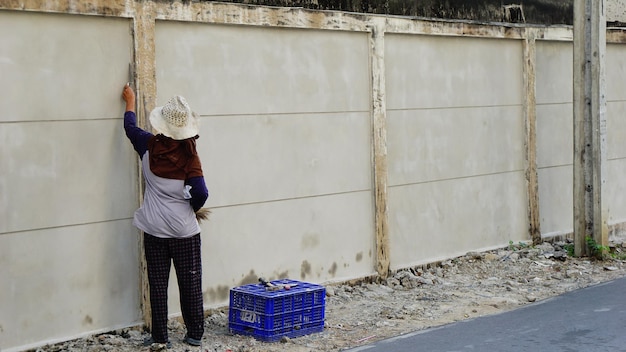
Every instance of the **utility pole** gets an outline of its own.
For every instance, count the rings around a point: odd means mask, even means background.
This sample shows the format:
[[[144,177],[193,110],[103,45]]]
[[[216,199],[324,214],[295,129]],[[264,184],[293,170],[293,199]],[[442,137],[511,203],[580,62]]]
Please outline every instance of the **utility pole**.
[[[599,245],[608,245],[607,211],[604,198],[606,179],[606,87],[605,67],[606,41],[606,22],[604,0],[574,0],[574,53],[573,68],[574,84],[573,88],[574,144],[573,181],[574,240],[575,256],[590,255],[585,238],[590,237]]]

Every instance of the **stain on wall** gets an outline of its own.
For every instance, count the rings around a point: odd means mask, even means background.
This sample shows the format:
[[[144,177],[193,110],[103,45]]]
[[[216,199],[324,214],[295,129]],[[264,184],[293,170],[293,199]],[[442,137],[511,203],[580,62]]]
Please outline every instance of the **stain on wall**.
[[[303,235],[301,242],[301,249],[305,250],[308,249],[312,249],[318,247],[320,242],[320,238],[319,234],[315,233],[307,233]]]
[[[335,277],[337,269],[337,267],[338,267],[336,262],[333,262],[332,266],[331,267],[328,271],[329,274],[333,277]]]
[[[276,273],[275,277],[271,278],[271,280],[278,279],[282,279],[289,278],[289,271],[287,270],[285,271]]]
[[[355,257],[356,262],[358,262],[362,261],[363,257],[363,252],[360,252],[356,254],[356,259]]]
[[[300,274],[301,279],[305,279],[307,275],[310,275],[311,273],[311,266],[309,262],[305,260],[304,260],[301,265],[301,276]]]
[[[257,283],[259,278],[252,268],[249,273],[245,276],[242,279],[239,283],[239,285],[245,285],[255,283]]]
[[[90,315],[86,315],[84,319],[83,320],[83,325],[89,325],[93,324],[93,319]]]
[[[230,288],[228,286],[220,285],[215,288],[211,288],[206,291],[204,295],[204,297],[205,303],[216,302],[221,302],[229,299]]]

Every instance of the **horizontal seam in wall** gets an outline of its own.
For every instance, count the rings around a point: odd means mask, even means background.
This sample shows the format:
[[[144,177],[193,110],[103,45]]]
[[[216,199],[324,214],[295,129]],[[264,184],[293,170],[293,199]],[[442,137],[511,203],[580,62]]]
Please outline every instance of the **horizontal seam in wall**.
[[[33,228],[13,231],[4,232],[0,232],[0,236],[5,235],[15,234],[27,232],[32,232],[46,230],[65,228],[75,227],[88,225],[95,224],[100,224],[104,223],[122,221],[127,220],[131,220],[134,218],[130,217],[131,218],[123,218],[98,221],[82,223],[68,224],[61,225],[37,228]]]
[[[220,114],[200,114],[199,117],[248,117],[271,116],[278,116],[301,115],[309,115],[332,114],[337,114],[360,113],[370,113],[370,110],[349,110],[347,111],[336,111],[300,112],[276,112],[254,113],[242,113]]]
[[[541,166],[537,168],[540,169],[546,169],[564,167],[569,167],[574,165],[572,164],[559,164],[557,165]],[[623,157],[607,158],[607,161],[613,161],[622,160],[626,160],[626,156]]]
[[[536,106],[544,106],[561,105],[571,105],[574,103],[570,101],[571,102],[551,102],[541,103],[537,103]]]
[[[117,117],[107,118],[84,118],[62,119],[40,120],[20,120],[0,121],[0,124],[11,124],[32,123],[46,123],[79,122],[102,121],[109,121],[120,120],[120,124],[123,119],[123,114]]]
[[[387,111],[402,111],[425,110],[445,110],[466,109],[470,109],[491,108],[514,107],[522,107],[524,104],[507,104],[503,105],[490,105],[468,106],[462,106],[440,107],[417,107],[395,108],[387,108]]]
[[[446,178],[416,182],[407,183],[403,184],[391,185],[387,186],[390,188],[424,184],[441,182],[472,178],[489,176],[496,175],[509,174],[523,172],[523,169],[514,170],[498,172],[482,174],[477,174],[471,175]]]
[[[550,169],[554,168],[569,167],[573,167],[573,164],[558,164],[558,165],[540,166],[537,167],[538,171],[540,169]]]
[[[343,192],[339,192],[322,194],[306,196],[298,197],[284,198],[268,200],[256,201],[249,202],[228,204],[216,206],[212,206],[208,207],[209,209],[230,208],[228,207],[242,206],[262,204],[269,203],[274,203],[287,201],[304,199],[325,197],[339,195],[368,192],[372,192],[372,189],[361,189],[359,190],[355,190]]]

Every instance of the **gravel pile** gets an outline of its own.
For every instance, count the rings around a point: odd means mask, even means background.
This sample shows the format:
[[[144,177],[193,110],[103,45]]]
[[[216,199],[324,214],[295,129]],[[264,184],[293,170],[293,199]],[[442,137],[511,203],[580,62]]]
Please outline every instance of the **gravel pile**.
[[[231,334],[228,329],[228,307],[208,312],[205,322],[206,330],[201,348],[189,346],[182,342],[185,330],[180,321],[173,318],[169,323],[172,346],[168,351],[177,352],[193,351],[214,352],[340,351],[398,335],[484,315],[499,313],[570,291],[626,276],[626,262],[622,253],[626,244],[612,242],[612,251],[617,254],[605,260],[569,257],[567,250],[572,245],[562,242],[553,244],[547,243],[534,247],[511,244],[508,248],[482,253],[469,253],[461,257],[422,267],[399,271],[385,280],[368,279],[326,287],[325,327],[323,332],[291,339],[283,338],[280,342],[270,343],[261,342],[249,337]],[[32,351],[91,351],[150,351],[149,347],[142,347],[143,338],[150,336],[141,328],[120,330],[41,348]]]

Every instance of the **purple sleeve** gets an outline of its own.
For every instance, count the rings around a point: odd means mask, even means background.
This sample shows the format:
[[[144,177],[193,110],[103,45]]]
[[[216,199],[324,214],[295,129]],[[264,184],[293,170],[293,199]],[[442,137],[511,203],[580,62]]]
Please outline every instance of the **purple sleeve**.
[[[138,153],[140,157],[146,152],[149,139],[154,135],[136,126],[136,116],[134,112],[130,111],[126,111],[124,115],[124,127],[127,138],[128,137],[137,153]]]
[[[198,211],[199,209],[203,207],[209,195],[204,179],[201,175],[197,177],[193,177],[186,180],[186,184],[191,186],[190,193],[192,197],[190,200],[191,205],[194,211]]]

